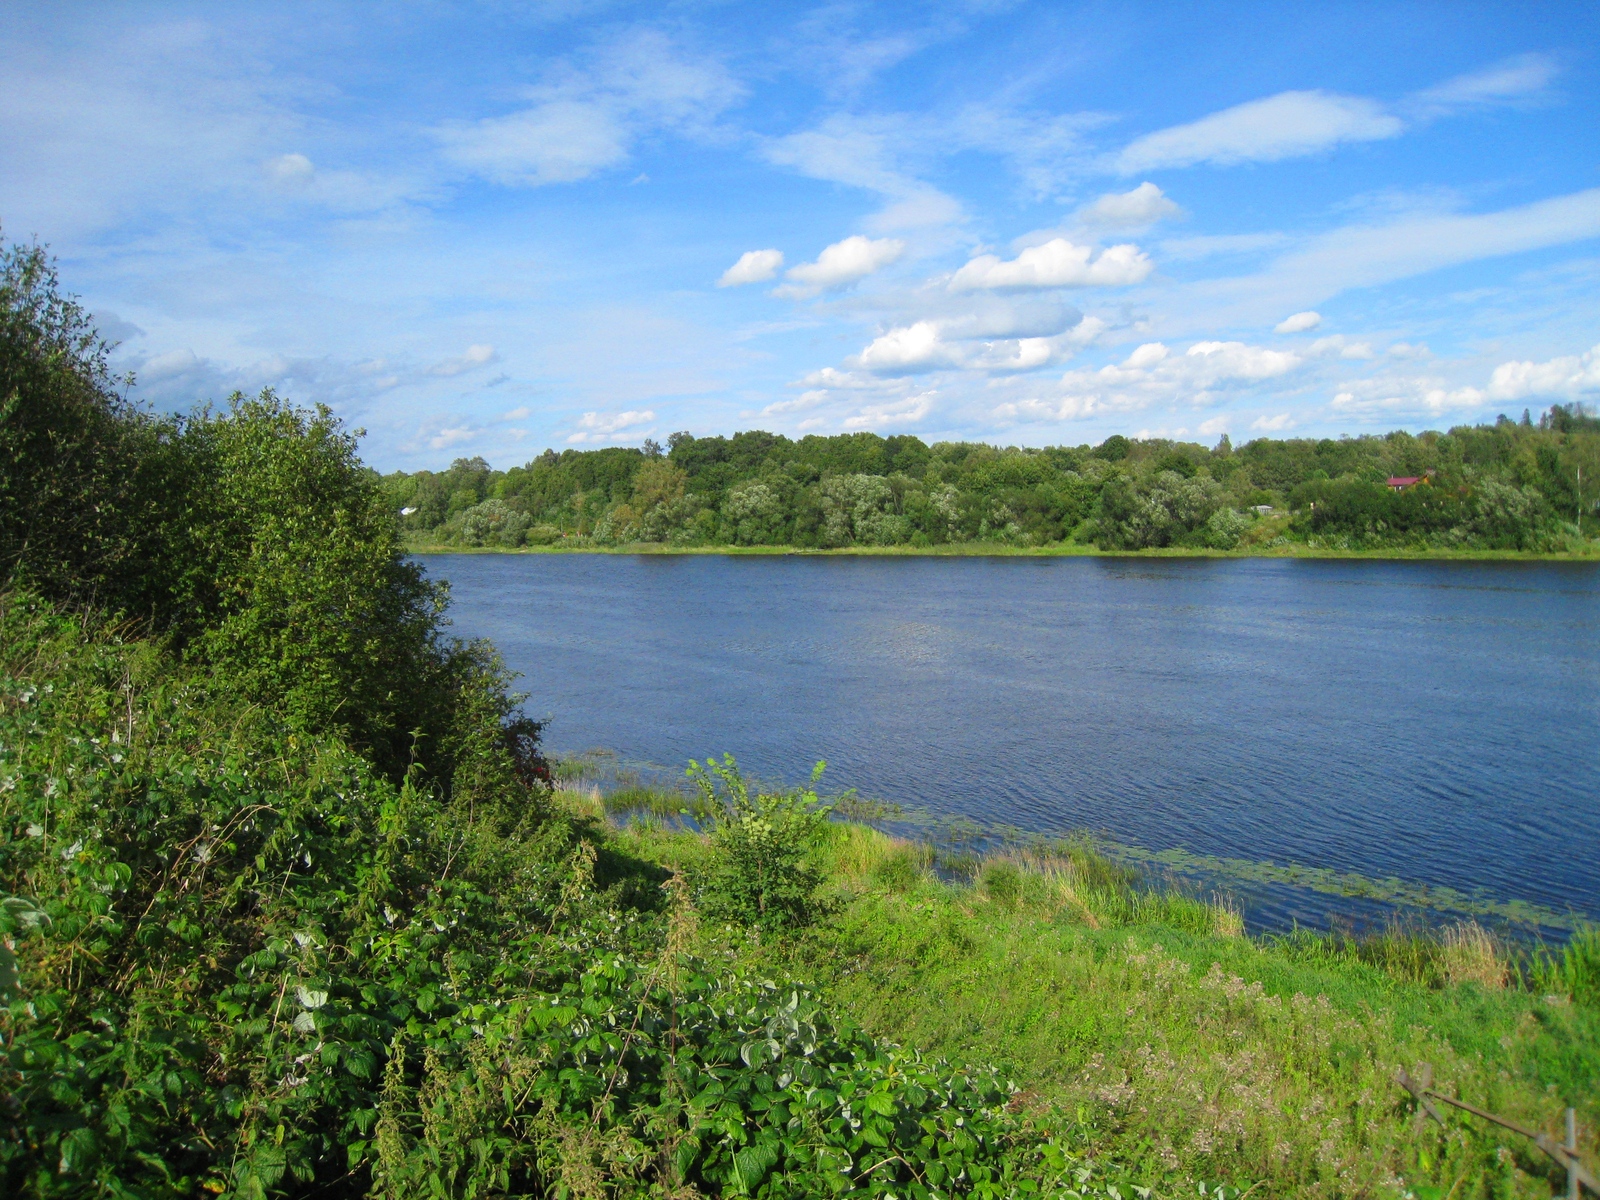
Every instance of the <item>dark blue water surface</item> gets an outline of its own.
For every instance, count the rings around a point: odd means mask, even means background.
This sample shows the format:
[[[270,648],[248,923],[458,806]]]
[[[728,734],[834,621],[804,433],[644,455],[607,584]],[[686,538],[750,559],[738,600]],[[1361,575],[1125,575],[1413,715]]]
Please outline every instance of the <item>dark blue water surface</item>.
[[[522,678],[530,715],[549,717],[547,743],[560,752],[606,746],[627,759],[680,767],[688,758],[729,751],[761,778],[795,780],[825,757],[828,783],[935,813],[1053,833],[1088,827],[1145,848],[1325,866],[1600,914],[1600,570],[1583,564],[1255,560],[489,555],[424,557],[430,575],[450,580],[457,633],[490,638]]]

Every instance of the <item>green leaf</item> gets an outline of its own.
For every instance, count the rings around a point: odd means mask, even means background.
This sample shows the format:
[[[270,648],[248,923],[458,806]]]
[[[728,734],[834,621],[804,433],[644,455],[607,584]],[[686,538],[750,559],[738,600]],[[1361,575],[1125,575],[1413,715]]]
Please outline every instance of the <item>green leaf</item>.
[[[752,1144],[734,1155],[734,1175],[736,1185],[746,1193],[753,1192],[778,1160],[779,1152],[776,1143],[763,1142]]]

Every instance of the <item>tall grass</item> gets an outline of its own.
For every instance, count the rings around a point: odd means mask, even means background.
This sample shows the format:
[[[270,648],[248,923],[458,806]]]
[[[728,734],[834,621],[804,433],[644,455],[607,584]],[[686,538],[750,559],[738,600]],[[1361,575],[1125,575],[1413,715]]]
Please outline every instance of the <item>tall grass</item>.
[[[1436,929],[1400,922],[1368,934],[1244,937],[1238,908],[1225,898],[1190,895],[1104,857],[1087,840],[1007,849],[974,860],[970,882],[952,881],[928,847],[858,825],[834,824],[817,852],[831,884],[846,900],[835,918],[793,942],[741,942],[723,952],[817,980],[832,1001],[877,1035],[965,1061],[999,1061],[1023,1090],[1020,1102],[1098,1160],[1122,1162],[1158,1196],[1192,1193],[1199,1181],[1224,1181],[1268,1195],[1351,1196],[1548,1196],[1553,1178],[1531,1147],[1463,1119],[1444,1130],[1418,1124],[1393,1072],[1429,1062],[1442,1086],[1485,1108],[1554,1133],[1563,1104],[1574,1104],[1591,1130],[1600,1118],[1600,1012],[1586,1003],[1547,1001],[1585,976],[1592,938],[1545,956],[1539,982],[1509,946],[1471,922]]]

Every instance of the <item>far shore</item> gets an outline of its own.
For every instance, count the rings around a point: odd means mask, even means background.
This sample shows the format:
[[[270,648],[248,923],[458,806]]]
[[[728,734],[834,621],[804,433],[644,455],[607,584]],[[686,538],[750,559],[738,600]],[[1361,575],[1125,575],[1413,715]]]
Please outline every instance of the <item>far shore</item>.
[[[558,544],[516,547],[472,547],[414,542],[406,545],[411,554],[601,554],[624,555],[824,556],[1192,558],[1228,559],[1261,558],[1467,561],[1579,562],[1600,565],[1600,542],[1592,542],[1581,551],[1552,553],[1510,550],[1389,547],[1357,550],[1298,544],[1252,547],[1226,551],[1204,548],[1172,547],[1126,550],[1101,550],[1091,545],[1068,543],[1039,547],[1019,547],[983,542],[920,547],[904,546],[857,546],[825,549],[788,546],[670,545],[659,543],[632,543],[609,546]]]

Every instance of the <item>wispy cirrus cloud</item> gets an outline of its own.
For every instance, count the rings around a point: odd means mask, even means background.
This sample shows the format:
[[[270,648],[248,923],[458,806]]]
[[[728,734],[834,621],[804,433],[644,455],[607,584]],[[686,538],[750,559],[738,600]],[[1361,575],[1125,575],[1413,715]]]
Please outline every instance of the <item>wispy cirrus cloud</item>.
[[[1135,139],[1107,161],[1108,167],[1124,175],[1199,165],[1228,166],[1254,162],[1273,162],[1327,151],[1341,144],[1381,141],[1399,137],[1413,124],[1476,109],[1527,102],[1541,97],[1560,70],[1550,55],[1523,54],[1478,71],[1463,74],[1407,96],[1392,106],[1371,98],[1315,89],[1286,91],[1233,106],[1186,123],[1151,132]]]
[[[441,123],[432,131],[447,162],[497,183],[514,186],[540,186],[578,181],[626,161],[637,138],[660,129],[689,137],[706,132],[718,117],[744,95],[744,89],[725,68],[701,51],[691,51],[657,30],[635,29],[581,57],[551,68],[543,82],[525,90],[526,105],[502,115]]]
[[[795,170],[807,176],[869,191],[883,198],[885,207],[865,222],[876,233],[943,226],[959,222],[965,214],[960,202],[917,176],[907,160],[917,156],[907,148],[921,144],[918,121],[892,114],[865,117],[834,113],[813,127],[765,142],[762,154],[769,162]]]
[[[1317,90],[1287,92],[1237,105],[1192,122],[1164,129],[1137,138],[1112,159],[1112,168],[1125,175],[1206,163],[1223,167],[1248,162],[1271,162],[1318,152],[1342,143],[1381,140],[1400,136],[1405,124],[1374,100]]]
[[[1448,267],[1600,237],[1600,187],[1490,212],[1464,213],[1427,208],[1374,222],[1355,222],[1297,240],[1251,273],[1197,280],[1171,289],[1166,299],[1170,310],[1187,321],[1219,326],[1273,323],[1281,312],[1308,309],[1354,289],[1382,286]]]
[[[1402,108],[1414,119],[1427,120],[1482,108],[1537,102],[1543,98],[1560,71],[1559,63],[1553,56],[1541,53],[1527,53],[1510,58],[1478,71],[1463,74],[1412,94],[1402,102]]]
[[[451,357],[438,361],[426,369],[425,373],[431,376],[445,378],[462,375],[497,361],[498,356],[494,346],[487,344],[475,344],[468,347],[461,355]]]

